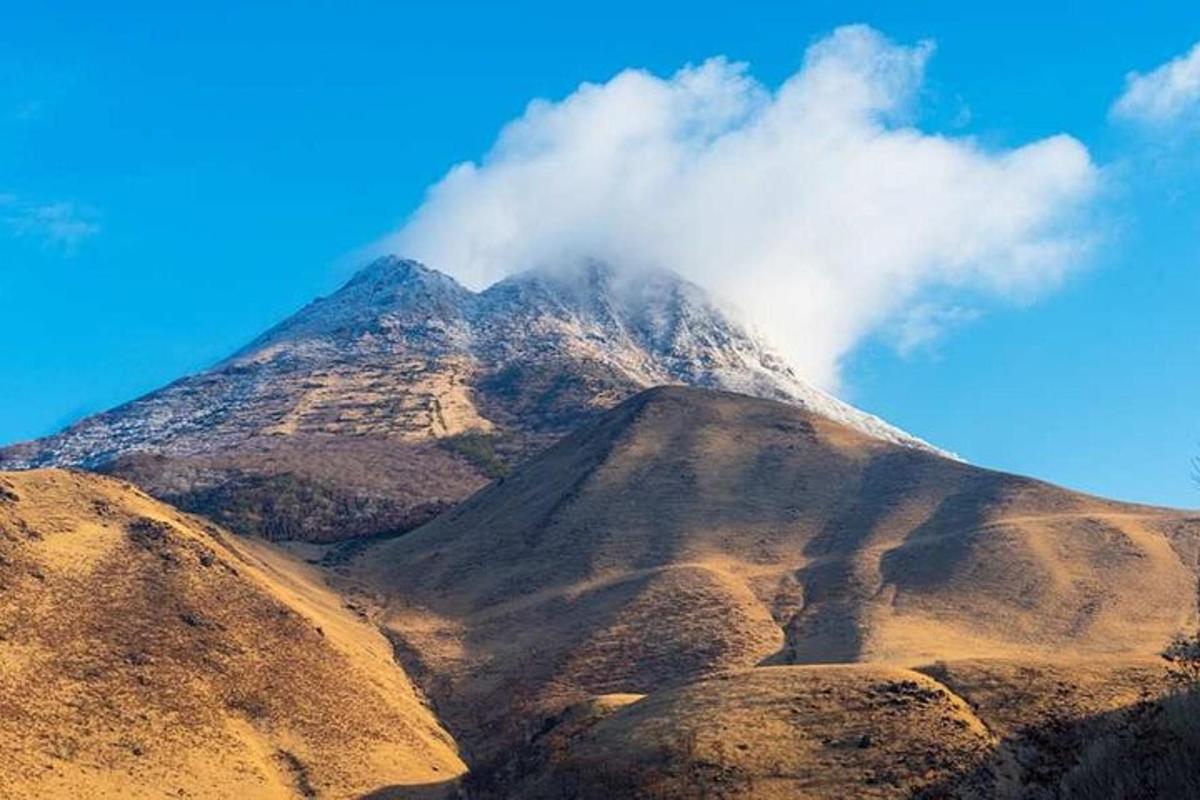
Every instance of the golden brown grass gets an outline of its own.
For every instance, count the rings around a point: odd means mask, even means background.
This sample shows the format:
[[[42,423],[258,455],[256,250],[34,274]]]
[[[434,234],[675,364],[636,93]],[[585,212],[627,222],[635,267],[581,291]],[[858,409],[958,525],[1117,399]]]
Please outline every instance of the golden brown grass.
[[[1188,798],[1200,796],[1200,694],[1194,689],[1166,696],[1161,702],[1146,703],[1125,712],[1122,719],[1110,721],[1105,732],[1089,741],[1077,762],[1060,781],[1061,797],[1065,800],[1128,800],[1132,798]]]
[[[0,795],[7,797],[351,797],[382,787],[448,786],[464,769],[454,745],[393,661],[387,640],[357,618],[302,565],[262,543],[250,544],[180,513],[115,480],[80,473],[50,470],[0,475],[0,748]]]
[[[566,742],[548,757],[546,766],[515,785],[513,796],[531,797],[760,798],[901,798],[934,780],[976,768],[987,759],[994,741],[986,728],[962,701],[927,676],[903,669],[858,665],[854,666],[774,667],[719,674],[679,688],[656,693],[611,715]]]
[[[914,667],[939,659],[1001,658],[1031,661],[1145,657],[1195,620],[1200,515],[1113,502],[885,443],[786,405],[734,395],[664,387],[630,400],[440,518],[409,535],[366,549],[342,574],[342,585],[373,605],[458,738],[481,758],[572,703],[605,692],[653,693],[718,671],[772,664],[863,662]]]
[[[685,800],[692,798],[919,798],[923,800],[1024,800],[1059,797],[1182,797],[1190,794],[1155,794],[1146,788],[1189,786],[1188,767],[1195,767],[1195,726],[1187,721],[1185,703],[1156,699],[1169,683],[1162,666],[1146,658],[1114,661],[1060,662],[995,660],[945,662],[915,670],[871,664],[764,667],[721,673],[639,698],[582,703],[553,718],[520,749],[474,767],[467,781],[477,797],[592,798],[622,797]]]
[[[457,436],[422,442],[398,441],[384,437],[299,433],[287,436],[253,439],[215,455],[177,456],[134,454],[105,465],[102,471],[133,482],[160,499],[212,519],[235,532],[275,540],[333,541],[408,530],[426,522],[487,482],[478,465],[453,449]],[[437,474],[439,479],[431,482],[428,475]]]
[[[660,388],[629,401],[420,530],[343,553],[334,581],[346,601],[321,585],[321,574],[268,544],[237,540],[113,481],[57,471],[5,476],[0,499],[0,738],[15,754],[0,776],[48,796],[85,784],[103,795],[181,789],[196,796],[425,796],[448,788],[463,769],[452,743],[391,657],[402,662],[473,763],[469,784],[479,797],[996,798],[1051,797],[1109,781],[1099,764],[1118,757],[1159,770],[1158,762],[1112,738],[1124,729],[1158,731],[1144,715],[1167,684],[1157,652],[1176,632],[1195,626],[1200,515],[1112,502],[877,441],[791,407],[727,394]]]

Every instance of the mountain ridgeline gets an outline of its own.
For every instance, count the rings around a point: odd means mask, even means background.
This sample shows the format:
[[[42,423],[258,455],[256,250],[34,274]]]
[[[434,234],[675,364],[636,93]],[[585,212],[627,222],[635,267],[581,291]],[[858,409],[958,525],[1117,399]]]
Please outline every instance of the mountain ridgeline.
[[[277,539],[334,540],[403,531],[423,523],[593,416],[650,385],[679,384],[722,389],[792,403],[886,440],[924,449],[927,444],[802,382],[775,352],[697,287],[668,272],[626,272],[601,264],[518,274],[477,293],[416,262],[387,257],[369,264],[333,295],[315,301],[212,369],[180,380],[118,408],[82,420],[57,435],[0,450],[0,469],[77,465],[125,477],[180,508],[206,514],[237,531]]]

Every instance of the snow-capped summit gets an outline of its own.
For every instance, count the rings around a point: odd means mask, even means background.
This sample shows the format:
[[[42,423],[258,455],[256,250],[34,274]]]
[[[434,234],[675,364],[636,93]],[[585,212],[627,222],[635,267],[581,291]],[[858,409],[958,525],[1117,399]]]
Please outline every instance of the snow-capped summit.
[[[477,316],[477,328],[505,334],[485,338],[480,349],[494,351],[498,360],[522,359],[531,338],[620,370],[629,381],[642,387],[664,384],[682,384],[721,389],[793,403],[892,442],[935,451],[930,445],[872,415],[855,408],[800,379],[783,357],[700,287],[667,270],[623,271],[602,263],[590,262],[571,268],[522,272],[494,285],[479,295],[481,312]]]
[[[331,538],[405,527],[417,506],[432,511],[460,498],[493,474],[635,392],[654,385],[681,384],[728,390],[792,403],[892,442],[932,450],[922,441],[803,382],[778,354],[699,287],[667,271],[629,271],[598,263],[518,273],[478,293],[417,262],[389,256],[373,261],[330,296],[316,300],[208,371],[190,376],[118,408],[82,420],[57,435],[0,450],[0,469],[73,464],[124,471],[167,500],[220,516],[224,509],[245,507],[244,486],[282,475],[302,483],[301,496],[320,495],[337,530],[308,531],[311,516],[300,510],[299,535]],[[251,521],[223,519],[236,527],[260,530],[262,518],[278,512],[252,508]],[[358,524],[364,497],[389,500],[383,509],[368,502],[370,521]]]
[[[395,338],[402,331],[413,346],[433,345],[432,339],[444,336],[446,328],[454,328],[468,314],[475,295],[448,276],[414,261],[389,256],[375,260],[359,271],[334,294],[314,301],[240,350],[231,361],[253,359],[282,345],[299,350],[323,344],[337,349],[348,350],[370,344],[376,336]]]

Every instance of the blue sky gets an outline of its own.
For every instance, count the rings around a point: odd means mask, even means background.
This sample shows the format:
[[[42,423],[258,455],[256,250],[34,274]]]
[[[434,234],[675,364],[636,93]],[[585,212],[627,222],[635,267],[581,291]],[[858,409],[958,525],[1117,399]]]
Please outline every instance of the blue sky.
[[[984,148],[1010,148],[1065,132],[1084,144],[1104,183],[1089,206],[1097,242],[1059,287],[1028,302],[979,302],[980,315],[903,354],[883,328],[865,337],[841,363],[841,386],[848,399],[974,461],[1121,498],[1184,506],[1200,505],[1188,464],[1200,448],[1200,268],[1200,186],[1195,129],[1188,124],[1141,126],[1109,115],[1131,69],[1144,73],[1188,51],[1200,37],[1200,14],[1181,4],[1093,4],[1085,14],[1043,3],[979,9],[953,4],[762,3],[758,4],[610,3],[565,11],[556,4],[211,4],[195,11],[147,3],[109,7],[51,2],[0,7],[0,357],[0,442],[38,436],[205,366],[347,276],[362,248],[398,227],[452,164],[485,155],[503,125],[520,116],[531,98],[565,98],[583,81],[604,81],[632,66],[664,77],[716,54],[748,63],[756,80],[771,88],[798,71],[807,47],[846,23],[866,23],[897,43],[937,42],[916,102],[921,130],[975,138]]]

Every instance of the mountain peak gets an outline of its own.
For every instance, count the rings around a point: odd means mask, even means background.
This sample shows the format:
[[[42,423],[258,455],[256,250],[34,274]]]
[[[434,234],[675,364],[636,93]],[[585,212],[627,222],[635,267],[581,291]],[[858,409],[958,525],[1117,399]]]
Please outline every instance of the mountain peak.
[[[236,354],[233,360],[245,358],[286,343],[311,342],[335,343],[337,347],[347,347],[366,338],[395,336],[398,331],[408,332],[411,338],[418,338],[449,321],[457,321],[464,317],[475,295],[452,278],[415,260],[388,255],[374,260],[358,271],[333,294],[316,300],[251,343]]]
[[[647,327],[655,327],[664,323],[679,324],[687,322],[690,311],[701,307],[715,312],[721,317],[720,326],[739,327],[731,317],[715,311],[715,304],[705,291],[676,273],[665,269],[621,267],[597,260],[586,260],[567,266],[551,268],[537,268],[509,276],[483,292],[483,297],[509,306],[533,309],[587,326],[595,326],[607,335],[626,336],[642,340]]]
[[[407,306],[424,304],[441,299],[460,303],[474,294],[449,275],[429,267],[418,261],[389,255],[374,260],[358,271],[330,297],[318,302],[332,302],[345,310],[353,311],[361,307],[376,310],[383,306],[402,311]]]
[[[387,256],[373,260],[330,296],[316,300],[210,370],[190,376],[114,410],[85,419],[60,434],[0,451],[0,463],[8,467],[121,463],[144,484],[187,508],[213,513],[243,531],[261,532],[265,524],[299,538],[336,538],[405,529],[618,402],[647,387],[682,384],[783,401],[903,446],[931,449],[927,444],[803,382],[762,339],[706,292],[674,273],[591,261],[514,275],[477,294],[448,276],[411,259]],[[266,479],[290,481],[295,491],[325,498],[298,519],[280,519],[275,505],[258,509]]]
[[[435,284],[452,283],[457,285],[453,278],[418,261],[389,254],[379,257],[361,268],[345,283],[340,291],[354,287],[368,286],[383,287],[395,287],[414,284]]]
[[[663,268],[622,266],[596,259],[584,259],[561,265],[537,267],[512,274],[494,286],[538,286],[557,293],[569,292],[576,295],[603,295],[622,291],[631,286],[645,283],[664,284],[679,286],[695,286],[676,272]]]

